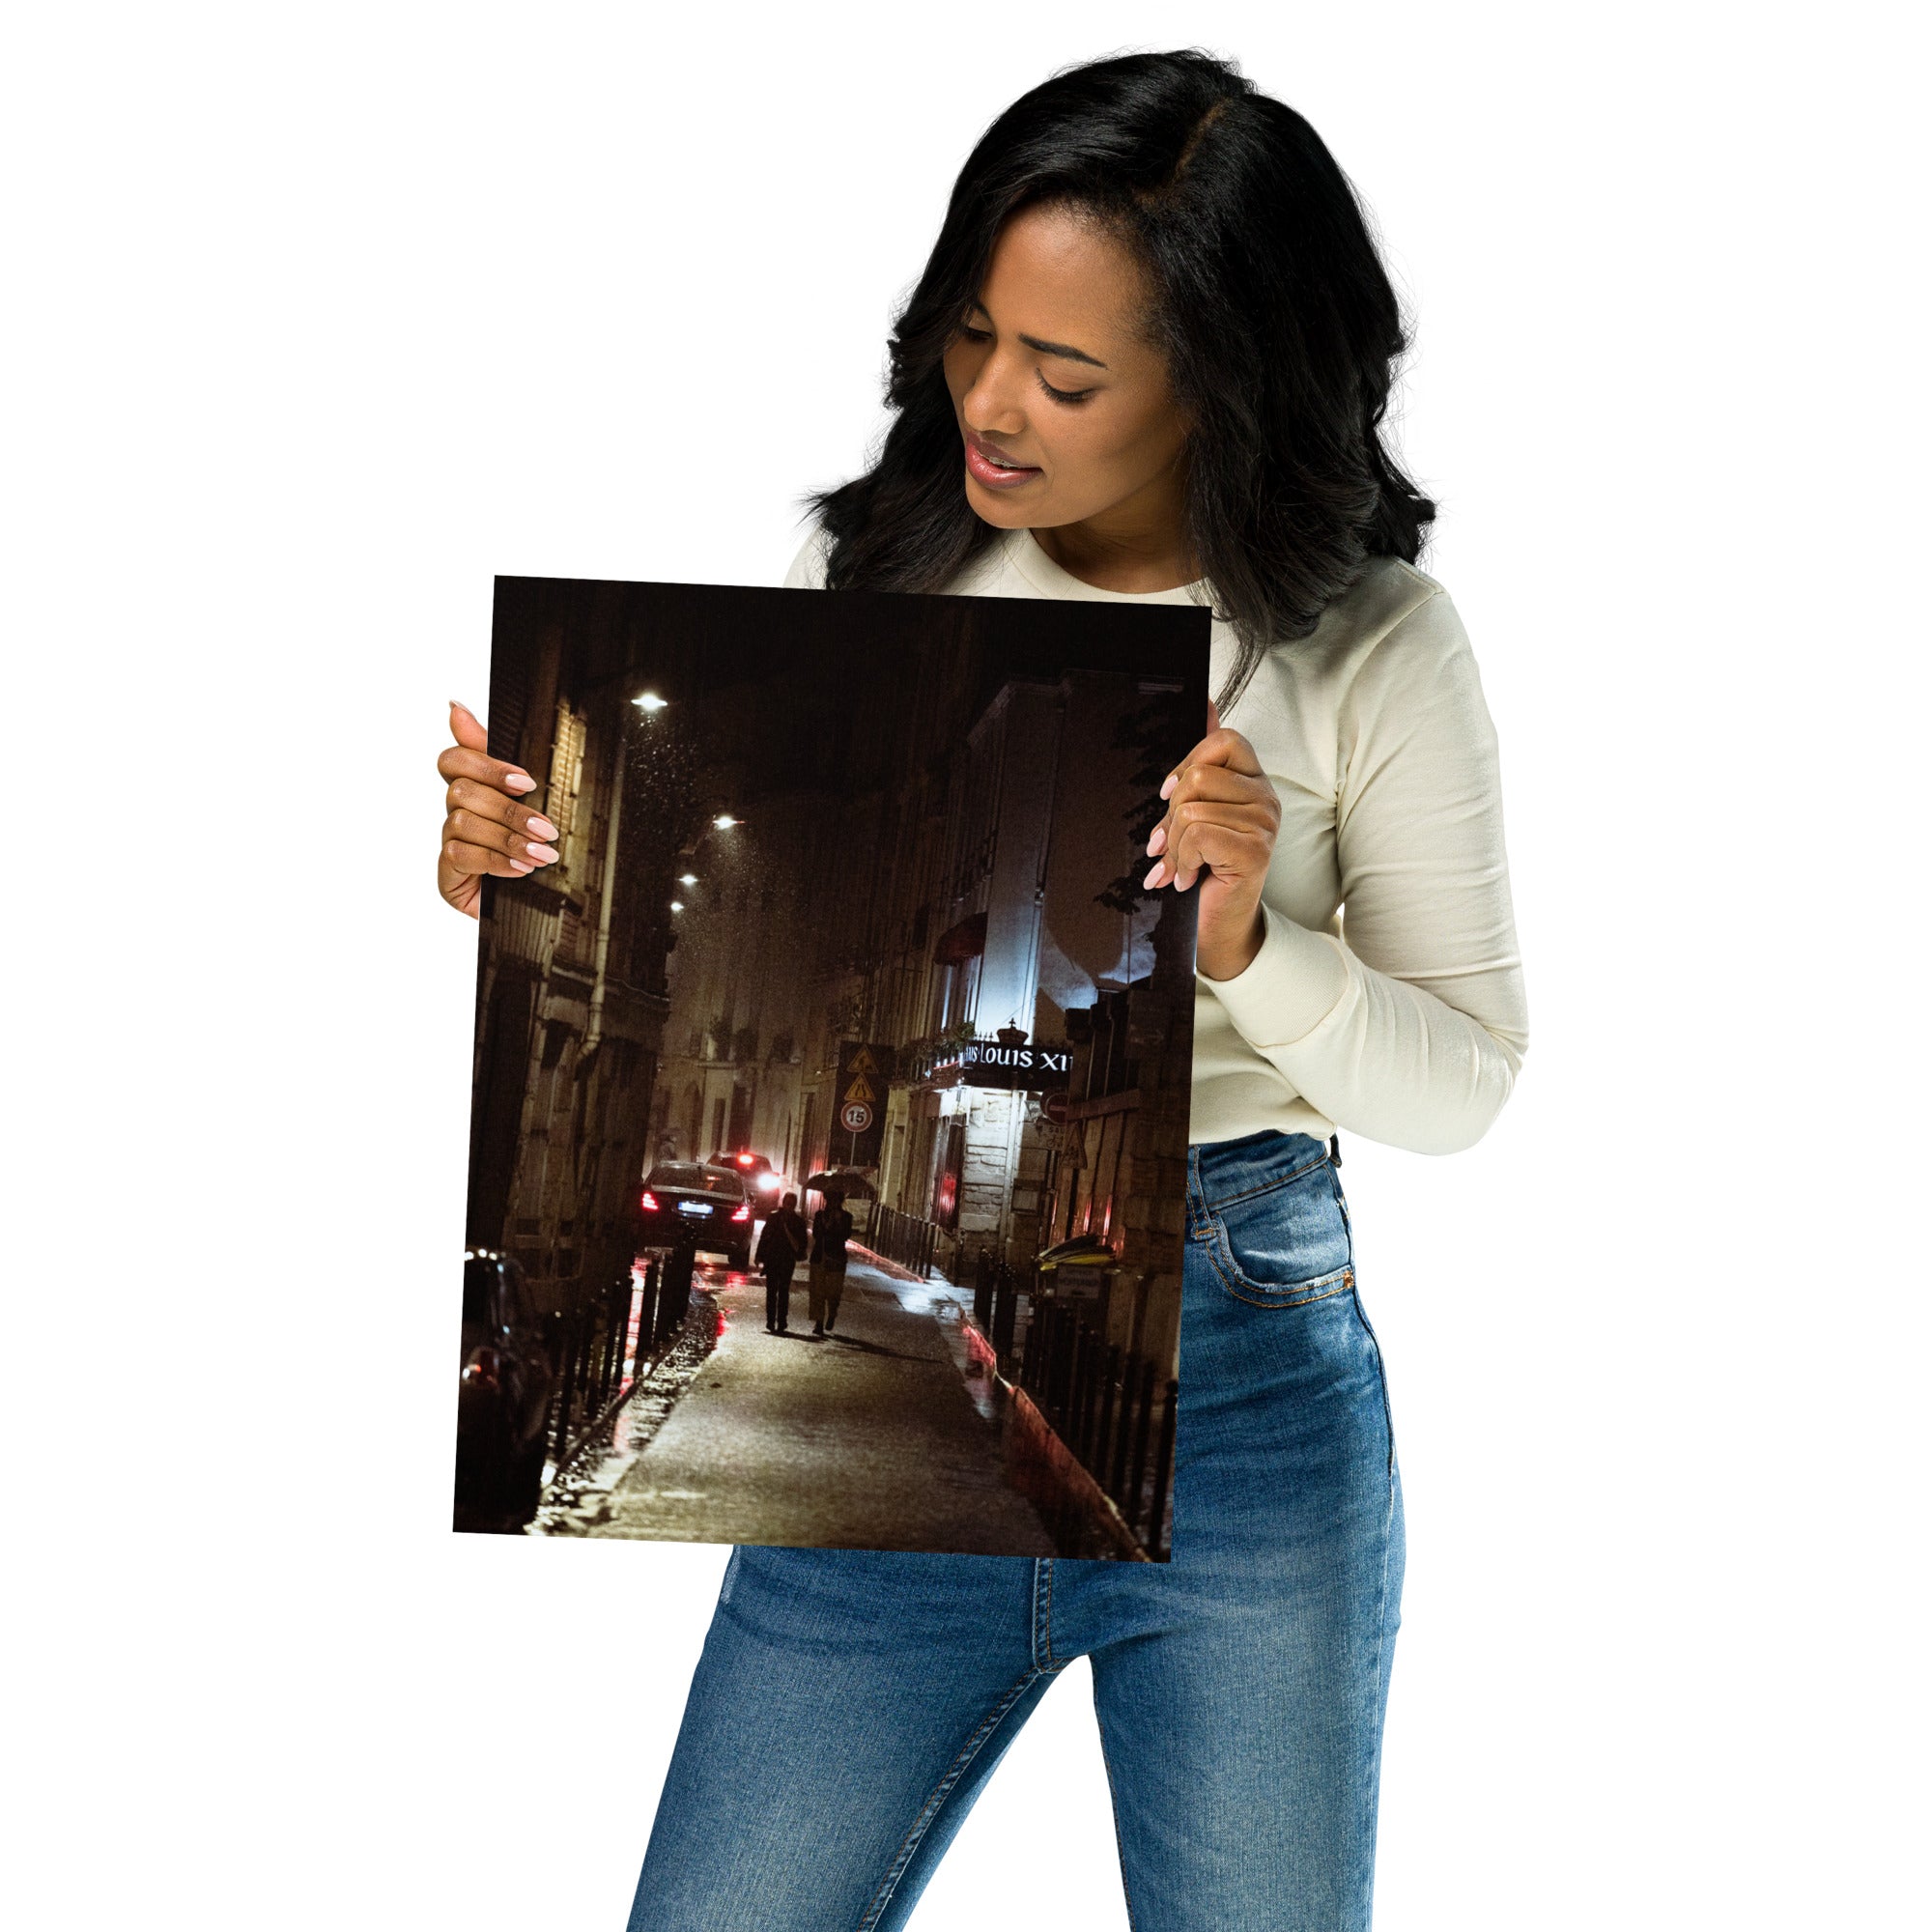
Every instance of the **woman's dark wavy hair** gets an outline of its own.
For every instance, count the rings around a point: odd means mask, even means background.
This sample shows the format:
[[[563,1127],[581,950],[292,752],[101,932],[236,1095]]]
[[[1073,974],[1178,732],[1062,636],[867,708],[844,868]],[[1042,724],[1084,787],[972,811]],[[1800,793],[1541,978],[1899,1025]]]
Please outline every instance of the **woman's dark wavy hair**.
[[[1305,118],[1257,90],[1231,63],[1189,50],[1115,56],[1063,71],[1020,98],[987,129],[963,167],[927,265],[894,326],[886,400],[894,414],[875,464],[867,473],[809,499],[829,536],[829,586],[936,591],[999,534],[973,512],[963,491],[961,444],[941,358],[980,290],[1001,224],[1022,208],[1052,203],[1088,211],[1128,244],[1148,275],[1154,298],[1148,325],[1191,424],[1186,485],[1187,531],[1220,616],[1234,627],[1241,648],[1221,703],[1233,700],[1270,646],[1309,635],[1325,605],[1358,579],[1370,555],[1416,560],[1435,510],[1383,447],[1381,426],[1398,361],[1408,346],[1397,299],[1352,187]]]

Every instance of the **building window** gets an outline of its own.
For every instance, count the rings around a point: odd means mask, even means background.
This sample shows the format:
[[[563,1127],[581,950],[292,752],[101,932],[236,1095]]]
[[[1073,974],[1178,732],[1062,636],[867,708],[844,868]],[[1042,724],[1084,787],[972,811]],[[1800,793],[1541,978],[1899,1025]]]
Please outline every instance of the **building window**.
[[[582,872],[582,862],[579,810],[583,772],[585,719],[565,701],[558,701],[549,781],[544,811],[559,831],[558,848],[562,858],[561,871],[573,876]]]

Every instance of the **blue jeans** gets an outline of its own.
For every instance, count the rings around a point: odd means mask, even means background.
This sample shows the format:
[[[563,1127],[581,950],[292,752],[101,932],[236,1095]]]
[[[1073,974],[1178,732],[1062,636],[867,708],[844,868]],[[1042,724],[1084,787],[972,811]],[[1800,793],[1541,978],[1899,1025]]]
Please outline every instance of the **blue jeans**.
[[[688,1701],[629,1922],[633,1932],[877,1932],[902,1927],[964,1815],[1054,1677],[1077,1657],[1090,1659],[1130,1919],[1137,1932],[1336,1932],[1369,1927],[1382,1725],[1405,1559],[1401,1491],[1379,1350],[1356,1292],[1348,1208],[1325,1145],[1306,1135],[1262,1134],[1190,1149],[1172,1560],[1164,1564],[783,1548],[735,1549]]]

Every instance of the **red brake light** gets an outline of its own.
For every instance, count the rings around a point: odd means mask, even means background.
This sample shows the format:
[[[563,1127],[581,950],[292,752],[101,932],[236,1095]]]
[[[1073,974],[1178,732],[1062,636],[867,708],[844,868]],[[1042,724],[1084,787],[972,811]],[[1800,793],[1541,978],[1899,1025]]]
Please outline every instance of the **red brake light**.
[[[749,1221],[752,1217],[751,1204],[747,1201],[735,1210],[730,1217],[733,1222],[742,1222]]]
[[[739,1165],[749,1168],[753,1163],[753,1156],[748,1153],[742,1153],[736,1157]]]
[[[646,1189],[641,1196],[641,1205],[644,1210],[652,1212],[661,1211],[659,1203],[653,1194]]]
[[[494,1392],[500,1387],[501,1358],[497,1351],[488,1347],[481,1347],[473,1351],[461,1373],[461,1380],[465,1385]]]

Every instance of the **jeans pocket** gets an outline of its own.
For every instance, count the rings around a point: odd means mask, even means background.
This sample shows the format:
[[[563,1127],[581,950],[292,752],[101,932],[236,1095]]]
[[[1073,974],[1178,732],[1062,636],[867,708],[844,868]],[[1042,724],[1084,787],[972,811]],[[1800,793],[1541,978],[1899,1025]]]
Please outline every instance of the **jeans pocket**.
[[[1240,1300],[1265,1307],[1293,1307],[1350,1290],[1354,1285],[1351,1232],[1331,1163],[1325,1156],[1294,1174],[1213,1206],[1207,1211],[1206,1246],[1226,1290]]]

